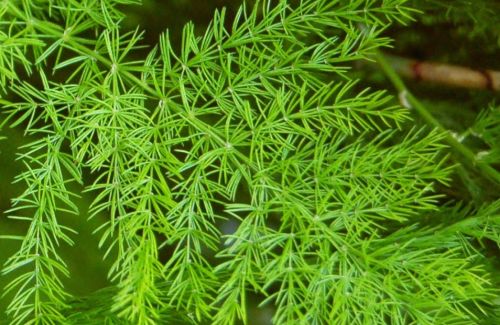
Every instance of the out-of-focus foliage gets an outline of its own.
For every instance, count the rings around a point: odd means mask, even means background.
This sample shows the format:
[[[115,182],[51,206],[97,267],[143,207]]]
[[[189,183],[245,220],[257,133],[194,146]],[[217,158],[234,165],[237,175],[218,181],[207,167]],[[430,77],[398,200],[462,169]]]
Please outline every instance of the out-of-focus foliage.
[[[500,163],[500,106],[492,106],[482,111],[478,116],[475,122],[470,129],[470,134],[479,138],[484,141],[487,146],[484,151],[480,152],[480,158],[491,163]]]
[[[425,12],[420,21],[424,24],[438,27],[440,24],[447,25],[453,24],[456,28],[457,33],[466,38],[473,39],[481,38],[491,41],[496,39],[497,43],[493,43],[491,47],[496,47],[500,46],[500,2],[493,0],[418,0],[414,1],[415,7]]]

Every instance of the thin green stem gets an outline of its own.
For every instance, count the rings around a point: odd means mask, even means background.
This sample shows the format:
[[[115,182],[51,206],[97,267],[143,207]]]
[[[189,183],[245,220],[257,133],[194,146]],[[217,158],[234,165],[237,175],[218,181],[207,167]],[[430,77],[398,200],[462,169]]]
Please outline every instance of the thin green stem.
[[[380,51],[376,51],[375,57],[383,71],[399,93],[403,95],[405,99],[411,107],[415,109],[426,122],[440,131],[444,132],[446,142],[459,154],[464,158],[465,162],[475,169],[486,178],[493,181],[498,185],[500,185],[500,173],[488,163],[480,160],[474,152],[455,138],[450,131],[445,128],[429,111],[408,89],[402,80]]]

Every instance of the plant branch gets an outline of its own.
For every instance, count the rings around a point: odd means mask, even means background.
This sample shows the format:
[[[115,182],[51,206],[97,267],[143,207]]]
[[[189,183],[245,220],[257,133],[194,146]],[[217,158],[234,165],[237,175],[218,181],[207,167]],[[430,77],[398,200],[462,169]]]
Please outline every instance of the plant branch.
[[[440,131],[445,132],[445,140],[455,151],[461,155],[470,166],[477,170],[485,177],[492,180],[498,185],[500,185],[500,173],[488,163],[480,160],[477,155],[466,146],[456,139],[451,132],[441,125],[441,124],[427,109],[419,100],[412,95],[396,71],[381,52],[377,51],[375,57],[381,68],[397,90],[402,98],[413,108],[415,109],[426,122]]]
[[[392,55],[386,55],[389,64],[398,74],[411,79],[439,83],[451,86],[478,89],[487,89],[495,91],[500,91],[500,71],[488,70],[480,70],[454,65],[432,62],[421,61]]]

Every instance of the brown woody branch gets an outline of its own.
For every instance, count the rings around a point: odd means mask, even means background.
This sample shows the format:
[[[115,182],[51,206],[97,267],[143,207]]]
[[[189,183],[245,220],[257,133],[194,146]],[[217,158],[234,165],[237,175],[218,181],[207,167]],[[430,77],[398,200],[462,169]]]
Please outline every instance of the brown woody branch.
[[[495,91],[500,91],[500,71],[488,70],[480,70],[454,65],[414,60],[390,55],[386,55],[388,62],[397,73],[403,76],[411,79],[431,82],[443,84],[451,86],[479,89],[487,89]]]

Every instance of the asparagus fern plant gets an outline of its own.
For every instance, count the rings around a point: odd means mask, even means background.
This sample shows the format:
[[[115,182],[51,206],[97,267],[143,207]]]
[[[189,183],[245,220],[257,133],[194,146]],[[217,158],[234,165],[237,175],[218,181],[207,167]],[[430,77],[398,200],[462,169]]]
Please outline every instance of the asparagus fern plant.
[[[216,11],[204,33],[197,33],[192,22],[183,27],[181,45],[174,45],[167,30],[149,47],[141,30],[123,28],[126,6],[135,6],[137,1],[117,0],[3,0],[0,4],[0,75],[2,126],[23,130],[26,140],[16,160],[25,169],[14,179],[25,187],[13,200],[7,216],[25,225],[23,234],[2,232],[17,248],[2,269],[10,281],[3,290],[8,303],[3,318],[10,324],[255,324],[251,303],[271,310],[273,324],[476,324],[482,319],[495,317],[496,282],[494,268],[482,245],[485,241],[499,243],[500,201],[478,206],[442,206],[445,199],[443,190],[453,179],[454,164],[446,148],[453,147],[498,187],[498,147],[478,161],[472,152],[436,122],[428,126],[413,125],[412,112],[396,103],[387,91],[369,89],[350,72],[354,62],[372,58],[377,49],[391,44],[384,33],[391,24],[406,24],[418,13],[404,0],[339,0],[261,1],[242,5],[236,12]],[[77,296],[65,287],[74,277],[61,253],[70,245],[98,245],[105,260],[112,261],[108,275],[110,286],[85,297]],[[89,218],[101,222],[95,231],[96,242],[78,242],[70,220],[87,223],[79,195],[91,196]],[[498,146],[498,109],[490,109],[466,134],[480,134],[493,148]]]

